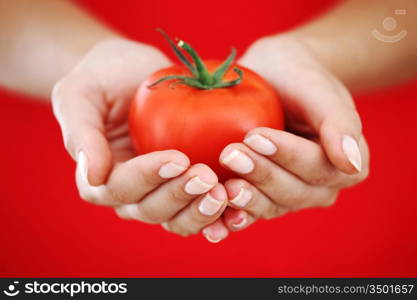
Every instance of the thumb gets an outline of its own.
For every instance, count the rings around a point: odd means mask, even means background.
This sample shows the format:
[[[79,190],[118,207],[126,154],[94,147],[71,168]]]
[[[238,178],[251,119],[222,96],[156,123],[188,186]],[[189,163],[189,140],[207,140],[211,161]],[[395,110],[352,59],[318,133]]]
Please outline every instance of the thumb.
[[[329,116],[324,118],[319,131],[321,142],[329,159],[335,167],[344,172],[350,174],[360,173],[362,169],[362,156],[360,144],[362,141],[361,125],[360,118],[354,109],[341,108],[331,116]]]
[[[353,174],[361,172],[363,156],[366,156],[366,146],[362,134],[362,125],[359,115],[356,110],[353,100],[348,92],[341,83],[336,80],[332,81],[324,81],[309,90],[309,94],[297,95],[301,101],[306,113],[306,117],[308,122],[319,135],[320,141],[329,159],[334,166],[341,171],[348,174]]]
[[[80,85],[74,85],[70,80],[66,81],[64,80],[56,84],[52,92],[52,102],[54,114],[60,125],[66,149],[73,159],[77,161],[77,171],[88,185],[96,186],[104,184],[112,165],[111,151],[105,135],[104,117],[107,109],[105,103],[100,97],[100,93],[90,93],[80,90]]]

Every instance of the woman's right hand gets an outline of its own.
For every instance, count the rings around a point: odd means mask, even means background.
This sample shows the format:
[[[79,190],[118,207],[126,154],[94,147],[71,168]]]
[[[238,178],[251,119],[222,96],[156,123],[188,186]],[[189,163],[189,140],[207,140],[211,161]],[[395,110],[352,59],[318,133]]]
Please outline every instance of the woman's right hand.
[[[77,163],[76,176],[77,185],[81,198],[94,204],[112,206],[120,217],[127,219],[134,219],[149,223],[161,224],[169,231],[185,236],[198,233],[201,229],[217,220],[227,206],[227,196],[223,185],[219,184],[216,174],[207,166],[203,164],[191,165],[186,155],[176,150],[167,150],[136,156],[128,132],[128,113],[131,100],[140,83],[151,73],[170,64],[169,60],[159,51],[150,46],[121,39],[114,38],[99,42],[70,73],[60,80],[55,86],[52,93],[53,110],[61,128],[66,149]]]

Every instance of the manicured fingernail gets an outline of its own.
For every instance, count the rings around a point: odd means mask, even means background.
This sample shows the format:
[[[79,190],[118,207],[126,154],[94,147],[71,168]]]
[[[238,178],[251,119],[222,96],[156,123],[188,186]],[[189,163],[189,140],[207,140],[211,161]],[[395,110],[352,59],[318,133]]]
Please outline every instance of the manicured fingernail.
[[[215,214],[219,211],[223,204],[223,201],[218,200],[213,197],[208,193],[202,198],[202,199],[198,207],[199,211],[204,215],[210,216]]]
[[[252,192],[246,189],[242,188],[241,188],[239,193],[236,197],[229,201],[233,204],[240,207],[244,207],[248,204],[252,197]]]
[[[247,216],[246,212],[242,211],[241,211],[236,218],[232,221],[231,225],[234,229],[238,230],[244,227],[247,223]]]
[[[269,140],[266,138],[258,134],[253,134],[244,140],[243,142],[259,153],[265,155],[270,155],[274,154],[277,150],[276,146]]]
[[[353,137],[345,135],[344,137],[343,135],[342,145],[343,151],[346,156],[351,164],[355,167],[355,168],[359,173],[361,170],[361,156],[359,148],[357,143]]]
[[[185,188],[184,188],[186,193],[193,195],[202,194],[207,192],[214,186],[213,184],[209,184],[205,182],[202,181],[199,177],[200,176],[195,176],[186,183]]]
[[[226,233],[224,229],[220,230],[213,230],[212,228],[208,227],[209,228],[205,228],[202,233],[209,242],[213,243],[217,243],[226,238],[227,236],[227,230]]]
[[[254,168],[254,164],[251,158],[250,158],[245,154],[238,150],[233,150],[231,153],[222,159],[222,163],[226,165],[232,170],[239,173],[244,174],[250,173]]]
[[[184,172],[186,169],[186,167],[180,165],[172,162],[170,162],[161,166],[158,173],[160,177],[165,178],[172,178],[177,176]]]
[[[83,151],[79,151],[77,157],[77,171],[82,179],[83,181],[84,179],[85,183],[89,185],[88,176],[88,165],[87,158],[84,152]]]

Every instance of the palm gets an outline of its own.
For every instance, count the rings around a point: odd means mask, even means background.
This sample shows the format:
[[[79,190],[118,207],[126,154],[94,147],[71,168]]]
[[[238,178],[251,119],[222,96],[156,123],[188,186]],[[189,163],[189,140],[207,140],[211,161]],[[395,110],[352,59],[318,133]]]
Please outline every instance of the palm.
[[[140,83],[152,72],[169,64],[168,60],[162,55],[155,54],[155,50],[145,46],[141,46],[135,43],[128,43],[121,45],[117,42],[114,43],[110,42],[92,50],[80,64],[75,71],[81,76],[86,79],[86,90],[92,94],[99,95],[95,105],[103,124],[104,132],[109,144],[111,150],[114,163],[122,162],[131,159],[135,154],[128,130],[128,116],[130,103]]]
[[[329,94],[335,95],[334,99],[342,105],[353,105],[352,100],[346,88],[318,62],[308,48],[296,41],[283,38],[282,40],[272,41],[268,41],[260,45],[256,45],[242,58],[241,62],[261,74],[279,91],[286,118],[286,129],[291,132],[315,140],[319,137],[319,127],[317,115],[321,115],[319,101],[322,100],[327,100]]]
[[[107,121],[106,128],[106,136],[108,140],[110,148],[112,153],[113,163],[123,162],[128,160],[134,157],[135,153],[133,147],[129,134],[128,127],[128,115],[125,110],[127,110],[130,101],[126,99],[123,104],[127,106],[119,112],[115,112],[115,116]],[[109,115],[113,115],[111,111]]]

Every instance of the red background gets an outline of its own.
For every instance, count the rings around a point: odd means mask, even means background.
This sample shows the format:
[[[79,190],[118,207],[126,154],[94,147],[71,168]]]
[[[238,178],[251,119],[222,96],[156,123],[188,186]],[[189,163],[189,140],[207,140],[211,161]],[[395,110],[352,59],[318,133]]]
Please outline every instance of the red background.
[[[417,195],[416,182],[417,82],[402,86],[356,98],[372,153],[371,174],[367,181],[353,188],[343,191],[337,203],[331,208],[304,211],[266,222],[261,221],[247,230],[233,234],[221,244],[209,244],[200,235],[185,239],[165,232],[158,226],[120,220],[110,209],[89,205],[79,199],[73,178],[74,164],[64,150],[59,130],[49,106],[0,90],[0,125],[2,136],[0,151],[0,194],[2,198],[0,214],[0,276],[340,276],[417,276]],[[238,2],[214,0],[190,4],[179,1],[78,1],[129,37],[160,46],[168,54],[168,48],[153,28],[161,27],[172,33],[177,33],[188,40],[206,57],[224,58],[233,44],[241,52],[255,39],[263,35],[285,30],[306,20],[330,5],[331,1],[244,1]]]

